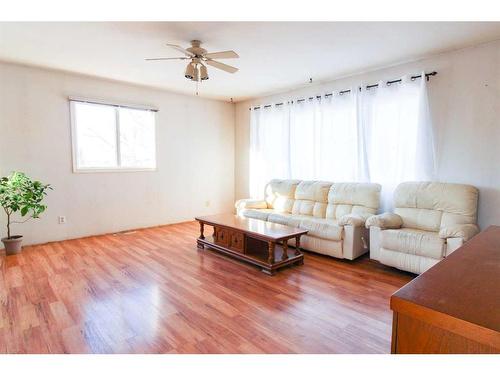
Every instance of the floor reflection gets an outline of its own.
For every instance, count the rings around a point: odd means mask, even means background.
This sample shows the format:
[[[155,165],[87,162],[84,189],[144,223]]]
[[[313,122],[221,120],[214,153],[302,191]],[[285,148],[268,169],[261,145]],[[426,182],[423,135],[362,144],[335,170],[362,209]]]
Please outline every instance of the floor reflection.
[[[160,310],[162,302],[161,294],[157,284],[149,284],[142,287],[123,291],[116,291],[108,293],[104,297],[94,298],[85,305],[83,333],[85,340],[93,352],[106,352],[127,351],[131,342],[138,338],[148,341],[153,341],[158,332],[160,323]]]

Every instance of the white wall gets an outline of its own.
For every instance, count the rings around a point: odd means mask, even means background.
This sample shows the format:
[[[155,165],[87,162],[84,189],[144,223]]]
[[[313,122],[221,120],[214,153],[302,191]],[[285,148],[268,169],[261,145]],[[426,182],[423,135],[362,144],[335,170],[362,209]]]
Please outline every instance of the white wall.
[[[5,175],[14,170],[24,171],[32,177],[52,184],[54,189],[47,197],[48,210],[39,219],[14,228],[14,232],[24,234],[26,243],[36,243],[190,220],[196,215],[231,211],[234,200],[234,106],[228,103],[175,94],[169,92],[59,72],[4,63],[0,63],[0,175]],[[72,174],[71,146],[68,95],[80,96],[133,104],[151,105],[159,109],[157,117],[157,172],[93,173]],[[5,235],[5,215],[0,212],[0,238]],[[67,216],[67,224],[58,224],[58,215]]]
[[[479,223],[482,229],[492,224],[500,225],[500,40],[478,46],[444,54],[416,62],[408,63],[368,73],[337,80],[275,95],[238,103],[236,109],[235,150],[235,195],[237,199],[248,196],[249,132],[249,106],[265,104],[348,88],[352,85],[377,83],[377,81],[397,78],[403,75],[435,70],[439,73],[429,81],[430,102],[436,134],[438,163],[438,176],[440,181],[472,184],[480,189],[479,208]]]
[[[440,73],[429,82],[431,105],[436,128],[439,180],[473,184],[480,189],[479,223],[483,229],[489,224],[500,224],[500,44],[498,41],[418,61],[326,83],[312,85],[301,89],[236,104],[236,109],[230,104],[77,75],[4,63],[0,63],[0,176],[17,169],[54,186],[47,199],[48,209],[41,219],[15,228],[15,232],[25,234],[26,243],[36,243],[189,220],[196,215],[231,211],[234,199],[248,196],[249,106],[296,98],[347,88],[353,85],[398,77],[404,74],[436,70]],[[158,107],[158,172],[76,174],[72,173],[68,95],[80,96]],[[0,213],[0,234],[5,235],[5,217]],[[67,216],[67,224],[57,224],[58,215]]]

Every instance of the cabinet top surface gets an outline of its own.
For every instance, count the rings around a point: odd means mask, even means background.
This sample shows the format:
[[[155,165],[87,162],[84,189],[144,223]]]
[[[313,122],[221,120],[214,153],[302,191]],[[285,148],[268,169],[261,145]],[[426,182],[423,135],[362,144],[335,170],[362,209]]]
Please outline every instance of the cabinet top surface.
[[[401,299],[454,317],[496,331],[500,331],[500,226],[490,226],[487,230],[483,231],[436,265],[416,278],[396,292],[391,299]]]
[[[306,232],[308,231],[275,223],[271,223],[256,219],[242,217],[231,214],[219,214],[215,215],[196,217],[195,220],[211,225],[218,225],[231,228],[251,234],[255,234],[261,237],[265,237],[271,240],[279,240],[284,238],[288,238],[308,233]]]

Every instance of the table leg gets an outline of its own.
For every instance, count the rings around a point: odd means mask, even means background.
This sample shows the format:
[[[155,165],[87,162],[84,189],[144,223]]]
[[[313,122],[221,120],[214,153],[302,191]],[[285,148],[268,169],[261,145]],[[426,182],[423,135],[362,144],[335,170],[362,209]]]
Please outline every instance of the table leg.
[[[269,243],[268,241],[268,262],[269,264],[273,264],[274,263],[275,249],[275,243],[270,241]]]
[[[283,242],[282,248],[283,248],[282,260],[284,260],[288,259],[288,241],[286,238]]]
[[[295,255],[300,255],[300,235],[298,236],[296,236],[296,242]]]
[[[204,234],[204,223],[200,222],[199,221],[200,227],[200,235],[197,242],[197,247],[200,249],[204,249],[204,244],[199,240],[203,240],[205,239]]]
[[[200,224],[200,234],[199,239],[205,239],[204,234],[204,223],[202,222],[198,223]]]

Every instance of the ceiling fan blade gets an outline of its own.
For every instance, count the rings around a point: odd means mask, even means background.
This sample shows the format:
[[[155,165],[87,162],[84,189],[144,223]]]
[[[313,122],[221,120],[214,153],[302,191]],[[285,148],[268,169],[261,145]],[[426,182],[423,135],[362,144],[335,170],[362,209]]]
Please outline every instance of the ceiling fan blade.
[[[204,56],[204,57],[214,59],[222,59],[235,58],[239,58],[239,55],[235,52],[231,50],[229,51],[223,51],[210,53],[206,53]]]
[[[206,61],[206,64],[227,72],[230,73],[234,73],[238,71],[238,68],[233,67],[219,62],[218,61],[210,60],[210,59]]]
[[[146,61],[151,61],[168,60],[187,60],[191,58],[185,57],[174,57],[172,58],[145,58]]]
[[[180,52],[189,57],[194,57],[194,54],[193,54],[185,49],[177,45],[171,44],[165,44],[168,46],[174,49],[175,49]]]

